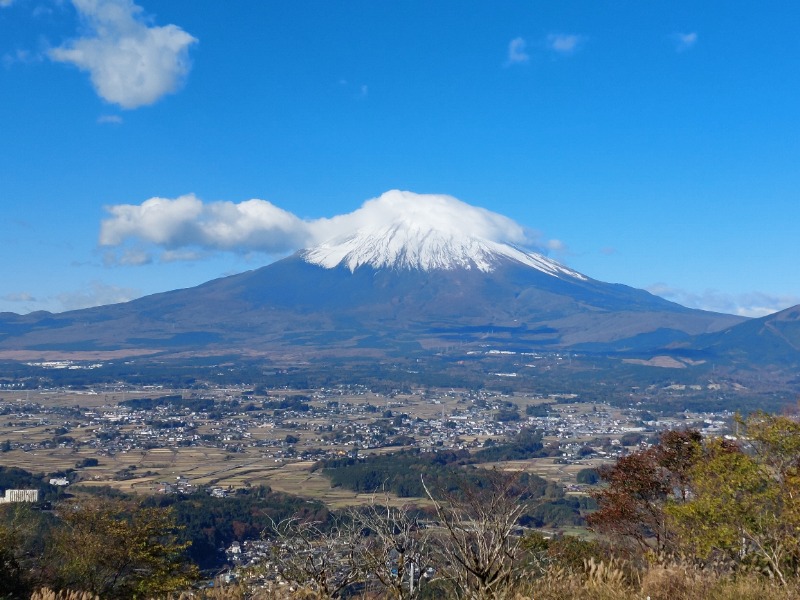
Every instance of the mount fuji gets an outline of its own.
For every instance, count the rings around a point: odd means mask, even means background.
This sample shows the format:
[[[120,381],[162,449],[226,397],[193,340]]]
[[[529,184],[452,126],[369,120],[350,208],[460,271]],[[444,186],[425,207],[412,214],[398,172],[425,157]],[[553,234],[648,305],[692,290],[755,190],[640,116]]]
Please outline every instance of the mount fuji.
[[[458,345],[514,349],[646,350],[688,340],[693,335],[715,333],[744,321],[741,317],[690,309],[637,289],[595,280],[527,247],[529,234],[510,219],[445,196],[422,196],[405,192],[388,192],[350,215],[315,223],[310,246],[287,258],[255,270],[210,281],[197,287],[160,293],[124,303],[61,313],[0,314],[0,358],[64,357],[217,354],[304,356],[332,353],[369,356],[404,355]]]

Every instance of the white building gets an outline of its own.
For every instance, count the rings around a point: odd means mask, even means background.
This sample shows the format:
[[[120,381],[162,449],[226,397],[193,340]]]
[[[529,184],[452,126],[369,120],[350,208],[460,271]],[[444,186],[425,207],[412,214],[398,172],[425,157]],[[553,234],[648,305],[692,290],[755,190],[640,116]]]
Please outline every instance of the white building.
[[[35,503],[39,501],[39,490],[21,490],[7,489],[4,496],[0,498],[0,503],[24,502]]]

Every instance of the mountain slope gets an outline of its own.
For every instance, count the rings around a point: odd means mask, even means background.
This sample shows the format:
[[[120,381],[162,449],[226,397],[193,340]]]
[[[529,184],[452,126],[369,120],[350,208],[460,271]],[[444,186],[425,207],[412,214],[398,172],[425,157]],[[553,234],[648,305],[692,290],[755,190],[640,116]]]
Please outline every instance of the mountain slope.
[[[652,340],[655,344],[724,328],[742,319],[736,317],[687,309],[640,290],[567,275],[556,276],[509,259],[495,261],[491,272],[469,269],[398,271],[362,266],[351,272],[347,267],[323,268],[297,255],[256,270],[208,282],[198,287],[148,296],[131,302],[58,314],[4,315],[0,316],[0,350],[58,350],[263,351],[293,348],[306,350],[357,347],[388,351],[484,341],[525,348],[563,348],[589,342],[603,345],[657,330],[665,334]]]

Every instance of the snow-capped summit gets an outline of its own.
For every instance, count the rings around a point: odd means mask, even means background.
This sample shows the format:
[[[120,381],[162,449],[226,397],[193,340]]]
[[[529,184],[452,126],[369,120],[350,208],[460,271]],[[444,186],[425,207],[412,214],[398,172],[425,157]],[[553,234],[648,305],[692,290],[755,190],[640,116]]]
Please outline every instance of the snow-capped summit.
[[[354,230],[337,236],[300,253],[306,261],[329,269],[343,265],[352,272],[364,265],[377,269],[414,270],[439,270],[476,269],[483,272],[492,272],[500,260],[510,259],[553,276],[567,276],[585,280],[584,276],[541,254],[522,249],[520,245],[527,239],[523,228],[507,217],[462,202],[449,196],[433,195],[420,195],[409,192],[391,191],[365,204],[362,208],[351,215]],[[337,229],[343,224],[337,223]]]

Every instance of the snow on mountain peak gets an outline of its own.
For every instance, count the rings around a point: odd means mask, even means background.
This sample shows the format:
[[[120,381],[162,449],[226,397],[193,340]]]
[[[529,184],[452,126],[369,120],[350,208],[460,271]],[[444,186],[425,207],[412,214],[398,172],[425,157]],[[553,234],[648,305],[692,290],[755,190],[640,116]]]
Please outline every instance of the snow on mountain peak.
[[[393,190],[367,202],[355,212],[318,223],[319,227],[330,230],[332,237],[301,254],[306,261],[327,268],[334,268],[341,265],[352,271],[366,265],[379,269],[430,270],[476,269],[491,272],[500,259],[511,259],[554,276],[564,275],[584,279],[582,275],[540,254],[521,249],[527,238],[524,228],[509,218],[444,195],[424,195],[403,191]]]

